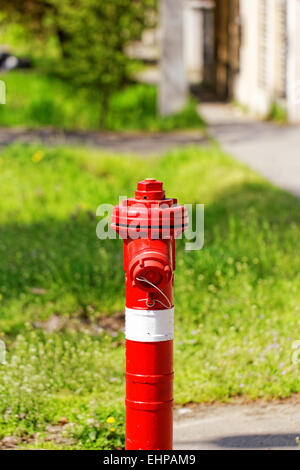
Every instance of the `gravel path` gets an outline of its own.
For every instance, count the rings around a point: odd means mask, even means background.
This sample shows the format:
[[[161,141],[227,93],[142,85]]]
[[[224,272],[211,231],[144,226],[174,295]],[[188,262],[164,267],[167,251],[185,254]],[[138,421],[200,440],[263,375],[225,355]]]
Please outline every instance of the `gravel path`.
[[[46,145],[56,145],[87,146],[102,149],[122,154],[136,154],[141,156],[160,155],[172,149],[189,145],[201,145],[209,143],[207,139],[200,131],[182,131],[166,133],[126,132],[121,133],[117,132],[67,131],[61,131],[47,128],[30,130],[21,128],[0,128],[0,148],[15,142],[29,143],[36,142],[40,142]]]

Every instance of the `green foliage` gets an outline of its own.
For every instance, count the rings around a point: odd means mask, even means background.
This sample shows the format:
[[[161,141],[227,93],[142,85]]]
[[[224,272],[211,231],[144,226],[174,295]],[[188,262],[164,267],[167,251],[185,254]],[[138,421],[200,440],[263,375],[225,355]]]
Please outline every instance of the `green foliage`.
[[[288,122],[287,110],[284,108],[278,103],[274,102],[271,107],[266,119],[277,123],[283,125],[283,124],[287,124]]]
[[[93,333],[86,322],[98,322],[104,312],[109,315],[122,310],[124,305],[124,283],[121,240],[98,241],[95,232],[98,221],[94,214],[99,203],[117,203],[119,195],[132,195],[138,179],[151,176],[163,179],[168,196],[178,196],[183,203],[205,203],[205,245],[201,251],[184,251],[184,240],[178,240],[175,285],[176,320],[175,333],[175,399],[177,403],[220,400],[224,401],[242,395],[252,398],[286,397],[299,391],[299,365],[292,364],[293,342],[299,339],[300,277],[299,273],[300,207],[297,199],[267,183],[253,172],[224,155],[218,147],[185,149],[171,152],[161,159],[128,158],[72,148],[47,149],[36,146],[15,145],[3,150],[0,159],[0,332],[7,345],[7,364],[0,366],[0,436],[15,435],[26,438],[39,432],[36,441],[22,444],[31,448],[118,448],[123,446],[124,345],[122,332],[114,335],[108,332]],[[40,324],[54,315],[73,321],[82,328],[44,333]],[[57,427],[64,416],[69,424],[61,427],[61,433],[74,441],[57,442],[55,436],[49,441],[48,423]],[[112,416],[116,422],[106,422]]]
[[[56,77],[35,73],[27,73],[16,71],[3,75],[7,89],[7,104],[0,107],[0,125],[7,126],[19,125],[29,127],[51,126],[66,129],[97,129],[99,125],[100,113],[99,103],[91,99],[86,92],[71,85]],[[165,118],[159,117],[157,111],[157,90],[154,86],[139,84],[133,84],[115,93],[109,100],[104,128],[117,131],[130,130],[165,131],[181,129],[203,128],[204,124],[198,116],[195,104],[191,99],[185,109],[176,115]]]
[[[86,91],[90,91],[90,99],[98,99],[100,110],[100,125],[104,124],[110,96],[127,83],[130,77],[130,66],[131,60],[126,53],[126,47],[134,40],[138,40],[144,29],[153,24],[153,13],[156,4],[156,0],[115,0],[108,2],[100,2],[98,0],[43,0],[42,1],[30,0],[23,2],[0,2],[4,12],[11,15],[14,21],[23,25],[34,34],[39,36],[45,41],[51,36],[55,36],[60,53],[60,59],[55,70],[77,87],[83,87]]]
[[[64,39],[62,45],[62,54],[64,59],[61,63],[61,72],[79,87],[89,87],[98,93],[101,105],[100,122],[102,126],[106,119],[109,97],[129,80],[129,59],[125,52],[126,47],[133,39],[138,39],[147,23],[147,7],[150,1],[115,0],[111,2],[100,2],[96,0],[76,0],[74,5],[74,0],[68,0],[64,2],[58,2],[57,8],[59,12],[58,19],[60,29],[64,31]]]
[[[180,112],[174,115],[166,117],[159,117],[157,110],[157,104],[158,100],[157,93],[157,87],[139,84],[137,85],[128,87],[121,92],[115,94],[109,103],[106,124],[107,128],[111,130],[120,130],[124,129],[133,130],[139,129],[153,131],[169,131],[177,129],[200,129],[204,127],[204,123],[198,114],[194,100],[190,99],[185,108]]]
[[[49,15],[54,13],[53,10],[53,4],[52,0],[14,0],[13,2],[9,2],[6,0],[0,0],[1,17],[2,21],[12,22],[25,25],[31,30],[38,34],[42,34],[44,22],[45,18]]]

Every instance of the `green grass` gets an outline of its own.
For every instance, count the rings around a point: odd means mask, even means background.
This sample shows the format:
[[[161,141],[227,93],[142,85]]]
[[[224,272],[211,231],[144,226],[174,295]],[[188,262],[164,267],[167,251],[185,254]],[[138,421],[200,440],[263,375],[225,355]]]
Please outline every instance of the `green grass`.
[[[274,102],[272,105],[270,110],[266,118],[266,120],[272,121],[280,125],[286,125],[288,122],[288,117],[287,110],[278,103]]]
[[[81,129],[94,130],[99,128],[100,107],[97,97],[89,96],[83,89],[76,89],[62,80],[36,72],[25,72],[15,71],[2,75],[0,78],[5,81],[7,90],[7,104],[0,107],[0,126],[23,126],[29,128],[48,126],[65,129]],[[179,129],[202,129],[204,124],[197,114],[195,103],[191,98],[183,111],[175,115],[163,118],[157,115],[157,90],[154,86],[139,84],[134,84],[115,94],[110,101],[105,126],[106,130],[121,131],[135,131],[139,130],[150,131],[169,131]]]
[[[163,179],[168,196],[177,196],[183,203],[205,203],[205,247],[200,251],[184,251],[184,240],[178,241],[175,287],[176,320],[175,335],[175,403],[226,401],[241,395],[251,398],[287,397],[300,391],[299,368],[291,360],[293,342],[300,339],[299,303],[300,299],[299,249],[300,235],[300,204],[295,198],[270,185],[253,172],[224,155],[216,145],[206,149],[191,148],[171,152],[163,158],[147,159],[129,158],[70,148],[47,149],[37,146],[14,145],[3,150],[0,159],[0,332],[7,345],[7,364],[0,367],[0,437],[15,435],[23,438],[23,446],[33,448],[119,448],[123,446],[124,412],[124,341],[123,334],[112,335],[106,331],[94,336],[89,329],[49,333],[43,332],[38,323],[54,315],[74,318],[80,325],[88,319],[96,322],[102,313],[109,315],[124,309],[124,295],[121,240],[98,241],[95,232],[98,219],[94,214],[99,203],[117,203],[119,195],[132,195],[138,179],[151,176]],[[60,428],[67,441],[49,440],[49,425],[58,426],[63,417],[69,422]],[[114,417],[115,423],[107,423],[107,417]]]

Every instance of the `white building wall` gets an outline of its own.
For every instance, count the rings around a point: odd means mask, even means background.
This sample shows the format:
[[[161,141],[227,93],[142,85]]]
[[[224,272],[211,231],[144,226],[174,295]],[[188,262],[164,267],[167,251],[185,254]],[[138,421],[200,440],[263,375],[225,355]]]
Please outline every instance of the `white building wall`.
[[[260,116],[264,116],[269,112],[271,105],[274,100],[274,93],[276,81],[275,69],[276,59],[275,22],[276,0],[266,0],[267,17],[266,28],[266,37],[262,37],[261,22],[261,0],[241,0],[240,4],[240,8],[242,35],[242,39],[240,55],[240,72],[236,80],[235,89],[235,97],[238,102],[248,107],[249,111]],[[262,70],[262,63],[264,63],[264,70]],[[262,58],[260,54],[264,54]]]
[[[300,0],[288,0],[287,22],[288,30],[288,40],[287,63],[287,108],[289,121],[292,123],[300,123]]]

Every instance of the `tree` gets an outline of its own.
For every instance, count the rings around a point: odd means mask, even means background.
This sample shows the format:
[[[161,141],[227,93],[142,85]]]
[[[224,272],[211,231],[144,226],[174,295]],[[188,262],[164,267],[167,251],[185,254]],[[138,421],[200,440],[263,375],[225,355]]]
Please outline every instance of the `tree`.
[[[153,0],[116,0],[108,2],[99,2],[99,0],[68,0],[60,3],[56,0],[58,11],[58,26],[65,34],[65,40],[62,46],[63,55],[65,59],[62,63],[62,72],[78,86],[85,87],[97,92],[99,96],[101,113],[100,124],[104,124],[110,95],[127,83],[130,76],[129,66],[131,61],[125,52],[126,47],[130,42],[139,38],[142,32],[150,23],[149,14],[150,9],[154,4]]]

